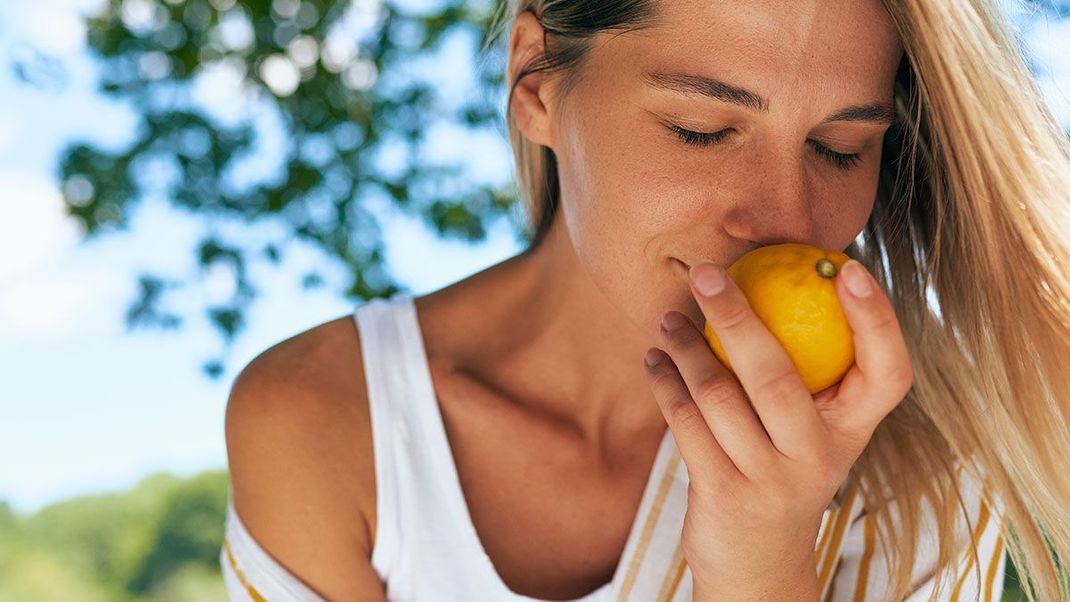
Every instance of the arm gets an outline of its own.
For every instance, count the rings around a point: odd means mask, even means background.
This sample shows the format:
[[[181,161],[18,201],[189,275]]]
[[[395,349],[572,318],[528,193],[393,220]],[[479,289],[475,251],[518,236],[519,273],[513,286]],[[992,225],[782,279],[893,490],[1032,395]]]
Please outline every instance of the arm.
[[[307,333],[274,346],[252,361],[236,379],[227,404],[225,426],[234,516],[241,519],[229,521],[228,532],[248,534],[226,543],[220,557],[234,599],[256,599],[237,575],[241,572],[254,587],[269,588],[280,583],[288,594],[282,600],[385,600],[384,589],[370,562],[372,539],[368,529],[366,499],[374,500],[374,473],[368,416],[362,388],[353,382],[339,382],[340,375],[351,375],[354,370],[331,370],[331,363],[315,356],[316,349],[329,346],[308,345]]]

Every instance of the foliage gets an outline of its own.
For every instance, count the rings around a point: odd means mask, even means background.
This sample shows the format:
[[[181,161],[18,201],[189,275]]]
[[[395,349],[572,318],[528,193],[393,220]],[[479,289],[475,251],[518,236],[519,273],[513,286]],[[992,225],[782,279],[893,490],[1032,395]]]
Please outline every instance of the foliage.
[[[144,198],[160,198],[204,221],[207,230],[193,254],[202,275],[219,264],[234,279],[231,298],[202,308],[228,346],[245,325],[245,312],[257,293],[251,263],[278,264],[291,243],[307,243],[341,265],[349,280],[342,293],[352,301],[391,295],[400,289],[384,268],[384,248],[375,214],[368,205],[374,200],[423,218],[435,233],[476,242],[484,237],[488,223],[506,216],[514,203],[511,191],[465,173],[464,165],[438,162],[421,149],[431,128],[489,133],[504,141],[499,98],[502,94],[503,47],[495,45],[482,54],[494,7],[488,2],[450,0],[423,13],[408,13],[395,3],[378,0],[106,0],[102,10],[88,19],[88,45],[100,62],[100,90],[134,109],[139,124],[133,141],[119,150],[76,141],[62,153],[58,172],[68,209],[89,238],[127,228],[132,211]],[[127,327],[178,328],[185,317],[166,309],[167,295],[192,283],[168,274],[142,274],[126,315]],[[466,90],[462,101],[443,97],[442,73],[415,73],[417,65],[431,66],[445,44],[467,43],[466,55],[483,57],[489,66],[465,81],[469,66],[452,64],[445,81]],[[226,103],[249,103],[245,115],[227,115],[199,99],[208,91],[230,87],[242,93]],[[283,141],[277,157],[262,157],[269,133],[255,124],[264,118],[274,119]],[[281,235],[258,241],[250,226],[271,223]],[[306,288],[324,283],[322,274],[311,271],[300,278]],[[219,377],[224,367],[215,359],[203,366],[208,376]]]
[[[226,600],[218,562],[224,528],[229,479],[224,470],[211,470],[184,480],[166,473],[149,476],[128,492],[81,496],[48,506],[25,518],[14,515],[6,505],[0,504],[0,600],[95,601],[141,602],[151,600]]]

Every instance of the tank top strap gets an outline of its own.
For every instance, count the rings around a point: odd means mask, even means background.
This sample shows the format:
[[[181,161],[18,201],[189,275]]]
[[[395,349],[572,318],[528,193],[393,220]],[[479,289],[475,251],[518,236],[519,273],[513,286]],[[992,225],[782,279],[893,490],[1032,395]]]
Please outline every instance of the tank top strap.
[[[402,515],[397,510],[402,502],[402,496],[399,471],[406,463],[398,455],[398,443],[408,439],[404,400],[411,397],[412,381],[410,374],[412,360],[408,355],[405,337],[411,335],[401,325],[398,314],[400,306],[410,298],[407,293],[399,293],[391,297],[371,299],[360,305],[353,311],[353,319],[358,327],[371,424],[376,485],[376,530],[371,559],[374,569],[385,579],[392,574],[399,559],[402,530]]]

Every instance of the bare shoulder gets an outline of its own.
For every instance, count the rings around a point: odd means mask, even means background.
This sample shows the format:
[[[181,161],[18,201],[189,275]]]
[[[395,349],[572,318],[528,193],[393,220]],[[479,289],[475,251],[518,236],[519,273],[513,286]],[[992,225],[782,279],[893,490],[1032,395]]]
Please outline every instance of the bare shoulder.
[[[324,597],[332,600],[383,599],[381,584],[370,563],[375,521],[375,486],[372,441],[359,333],[351,314],[328,321],[278,343],[259,354],[242,369],[232,385],[226,409],[225,432],[234,508],[254,539],[285,568]]]

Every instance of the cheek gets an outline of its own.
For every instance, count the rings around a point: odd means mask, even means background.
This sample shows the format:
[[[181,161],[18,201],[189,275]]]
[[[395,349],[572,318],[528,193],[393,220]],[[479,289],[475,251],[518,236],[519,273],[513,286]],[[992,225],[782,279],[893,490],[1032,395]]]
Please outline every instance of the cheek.
[[[670,231],[653,228],[648,214],[634,208],[649,199],[634,197],[616,198],[594,202],[564,213],[579,269],[602,298],[637,331],[647,336],[656,335],[658,322],[665,311],[672,308],[682,310],[688,307],[689,298],[685,272],[675,267],[667,257],[672,252]]]
[[[601,119],[594,117],[576,119],[563,150],[566,154],[560,158],[561,185],[572,227],[582,231],[584,239],[597,239],[613,245],[641,248],[644,241],[677,226],[680,214],[691,200],[688,195],[695,195],[694,178],[678,167],[673,166],[672,158],[656,145],[647,131],[627,127],[628,120],[615,119],[612,111]]]
[[[815,229],[819,244],[826,248],[842,249],[847,247],[862,231],[873,210],[876,194],[877,170],[871,169],[867,172],[853,177],[837,180],[830,178],[818,193],[814,215],[817,222]]]
[[[571,196],[561,208],[579,267],[602,296],[641,333],[656,334],[658,321],[667,309],[687,310],[691,302],[685,272],[669,260],[669,256],[680,251],[677,246],[688,229],[686,225],[688,209],[676,196],[635,173],[629,174],[621,171],[615,180],[604,180],[604,188],[593,188],[587,197]]]

